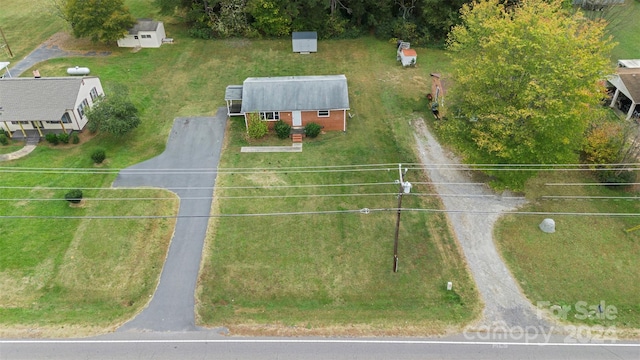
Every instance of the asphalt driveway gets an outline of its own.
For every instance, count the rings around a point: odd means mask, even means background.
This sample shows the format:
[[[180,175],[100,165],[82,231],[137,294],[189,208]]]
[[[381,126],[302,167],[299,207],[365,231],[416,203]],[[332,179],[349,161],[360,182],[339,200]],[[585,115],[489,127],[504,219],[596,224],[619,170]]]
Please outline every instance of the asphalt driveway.
[[[157,289],[148,306],[136,317],[123,325],[118,331],[187,331],[196,330],[194,310],[195,298],[194,294],[211,206],[217,168],[223,141],[227,117],[225,108],[220,108],[214,117],[199,117],[179,118],[175,120],[164,152],[156,157],[122,170],[115,181],[112,187],[155,187],[168,189],[176,193],[181,199],[175,230]]]

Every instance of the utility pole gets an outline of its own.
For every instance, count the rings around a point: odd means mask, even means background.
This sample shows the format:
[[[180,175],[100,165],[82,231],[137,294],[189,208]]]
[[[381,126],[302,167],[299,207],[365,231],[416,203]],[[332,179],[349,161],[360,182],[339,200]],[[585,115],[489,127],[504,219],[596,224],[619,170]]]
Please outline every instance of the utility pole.
[[[394,251],[393,272],[398,272],[398,249],[399,231],[401,214],[401,210],[403,194],[408,194],[410,191],[412,186],[410,182],[405,182],[403,178],[403,173],[402,166],[403,165],[399,164],[399,192],[398,197],[397,218],[395,231],[394,246]],[[404,172],[406,173],[407,168]]]
[[[2,36],[3,42],[3,43],[2,47],[6,47],[9,53],[9,55],[12,59],[13,58],[13,54],[6,39],[5,35],[1,28],[0,29],[0,35]]]

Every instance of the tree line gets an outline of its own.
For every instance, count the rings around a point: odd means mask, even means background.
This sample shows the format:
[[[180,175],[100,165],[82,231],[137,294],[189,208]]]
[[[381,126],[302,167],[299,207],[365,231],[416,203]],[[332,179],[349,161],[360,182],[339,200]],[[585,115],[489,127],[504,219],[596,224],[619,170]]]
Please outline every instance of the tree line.
[[[250,37],[276,37],[287,36],[293,31],[317,31],[320,39],[337,38],[351,38],[367,34],[371,34],[385,38],[400,38],[412,42],[417,45],[436,42],[444,42],[450,29],[460,21],[459,8],[469,0],[154,0],[163,14],[181,16],[190,27],[190,35],[199,38]]]

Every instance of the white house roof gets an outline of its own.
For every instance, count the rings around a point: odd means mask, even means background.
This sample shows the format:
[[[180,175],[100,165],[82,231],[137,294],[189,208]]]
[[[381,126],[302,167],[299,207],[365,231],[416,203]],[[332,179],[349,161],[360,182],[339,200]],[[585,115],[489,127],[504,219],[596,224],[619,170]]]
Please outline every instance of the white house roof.
[[[347,80],[345,75],[327,75],[325,76],[297,76],[275,77],[248,78],[244,81],[242,91],[242,113],[260,111],[290,111],[323,110],[349,109],[349,102]]]
[[[135,35],[139,33],[141,31],[156,31],[160,22],[159,21],[155,21],[148,19],[139,19],[135,25],[130,29],[129,28],[128,33],[131,35]]]
[[[7,78],[0,80],[0,107],[4,108],[0,118],[0,122],[13,121],[35,121],[58,120],[68,109],[73,109],[83,80],[91,77],[63,77],[53,78]]]

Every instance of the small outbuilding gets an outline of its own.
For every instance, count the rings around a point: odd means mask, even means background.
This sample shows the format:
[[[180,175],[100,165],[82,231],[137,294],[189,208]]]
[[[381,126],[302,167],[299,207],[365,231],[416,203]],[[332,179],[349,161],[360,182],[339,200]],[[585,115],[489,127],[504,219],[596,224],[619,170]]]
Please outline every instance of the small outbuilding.
[[[397,56],[397,60],[400,61],[403,67],[410,66],[414,66],[417,61],[417,54],[415,50],[410,48],[410,43],[402,41],[398,41]]]
[[[293,52],[304,54],[308,54],[312,52],[317,52],[317,32],[311,32],[292,32],[292,44]]]
[[[149,19],[140,19],[134,26],[133,28],[129,29],[128,34],[123,38],[118,40],[117,43],[119,47],[130,47],[153,48],[157,48],[162,45],[166,37],[164,26],[162,22]]]

